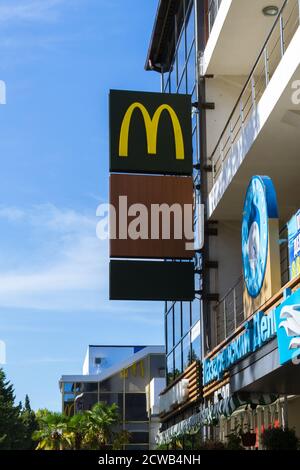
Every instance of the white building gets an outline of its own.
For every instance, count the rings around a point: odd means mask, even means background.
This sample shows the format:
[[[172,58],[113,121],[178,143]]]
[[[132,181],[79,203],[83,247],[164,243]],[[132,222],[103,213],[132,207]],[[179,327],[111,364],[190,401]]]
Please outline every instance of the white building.
[[[171,413],[161,415],[162,425],[159,440],[166,443],[182,437],[184,446],[194,446],[196,426],[207,437],[225,440],[228,433],[239,425],[242,430],[251,429],[256,435],[253,447],[262,448],[261,434],[265,428],[280,426],[294,428],[300,438],[300,368],[296,367],[300,332],[297,292],[300,286],[299,217],[295,216],[300,206],[299,180],[300,114],[300,5],[299,0],[198,0],[160,1],[145,68],[161,73],[162,91],[172,93],[190,93],[192,98],[195,201],[205,204],[205,248],[196,254],[196,300],[188,307],[185,303],[166,306],[167,385],[166,394],[187,376],[190,366],[188,337],[193,312],[199,312],[201,327],[201,345],[191,348],[202,363],[202,377],[197,398],[180,406],[175,405]]]
[[[68,416],[91,409],[93,405],[101,401],[110,404],[114,403],[118,404],[121,421],[121,429],[127,430],[131,436],[127,449],[145,450],[155,448],[155,437],[159,428],[158,409],[159,392],[165,387],[165,348],[160,346],[88,346],[83,366],[83,375],[63,375],[59,382],[62,398],[62,409]]]

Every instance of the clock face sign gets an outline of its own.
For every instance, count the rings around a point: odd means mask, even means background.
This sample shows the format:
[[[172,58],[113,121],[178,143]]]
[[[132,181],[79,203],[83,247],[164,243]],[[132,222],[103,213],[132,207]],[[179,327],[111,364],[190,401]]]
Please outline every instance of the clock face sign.
[[[265,276],[268,252],[268,211],[267,188],[264,182],[264,177],[256,176],[252,178],[247,190],[244,206],[242,228],[242,251],[244,278],[249,295],[254,298],[258,296],[261,290]]]

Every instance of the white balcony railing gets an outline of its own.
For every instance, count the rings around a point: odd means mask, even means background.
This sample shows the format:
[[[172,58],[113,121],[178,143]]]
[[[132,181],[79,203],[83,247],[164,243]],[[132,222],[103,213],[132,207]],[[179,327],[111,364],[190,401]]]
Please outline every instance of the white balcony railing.
[[[215,331],[215,335],[212,339],[212,348],[216,347],[219,344],[230,337],[240,325],[244,322],[245,318],[244,313],[243,299],[244,283],[242,275],[233,286],[213,309]],[[281,285],[282,287],[288,283],[290,279],[289,274],[289,263],[288,240],[287,224],[280,231],[279,244],[280,242],[280,258],[281,280]]]
[[[260,100],[293,37],[299,26],[300,10],[300,0],[286,0],[283,5],[250,74],[223,130],[209,159],[212,167],[212,177],[209,186],[209,191],[213,186],[222,171],[224,164],[231,154],[234,146],[241,136],[245,127],[250,119],[252,114]]]

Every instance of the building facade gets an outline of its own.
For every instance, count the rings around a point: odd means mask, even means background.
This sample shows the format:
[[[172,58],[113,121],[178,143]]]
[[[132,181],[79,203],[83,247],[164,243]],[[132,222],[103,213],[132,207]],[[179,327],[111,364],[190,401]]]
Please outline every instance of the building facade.
[[[165,386],[165,348],[160,346],[89,346],[84,361],[82,375],[63,375],[59,383],[62,396],[62,409],[64,413],[70,416],[92,408],[95,403],[102,402],[118,405],[121,420],[120,429],[130,432],[130,441],[125,449],[132,450],[145,450],[154,448],[159,425],[158,412],[158,402],[159,394]]]
[[[271,4],[257,0],[188,0],[174,1],[160,0],[145,68],[160,73],[162,91],[169,93],[187,93],[191,95],[193,135],[195,203],[205,205],[204,227],[205,243],[195,254],[195,302],[166,304],[165,323],[167,358],[167,386],[161,395],[161,427],[156,441],[161,444],[194,447],[198,437],[226,441],[228,434],[237,430],[249,431],[256,436],[251,448],[262,448],[261,436],[265,428],[282,426],[294,428],[300,437],[300,371],[298,362],[300,327],[297,291],[300,285],[298,254],[299,248],[298,230],[300,198],[298,188],[299,159],[298,154],[300,115],[300,5],[298,0],[273,0]]]

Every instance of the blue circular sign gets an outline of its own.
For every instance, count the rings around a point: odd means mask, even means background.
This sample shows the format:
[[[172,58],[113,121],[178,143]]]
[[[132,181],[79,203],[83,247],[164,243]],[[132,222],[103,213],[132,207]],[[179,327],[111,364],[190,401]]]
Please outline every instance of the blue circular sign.
[[[254,176],[251,180],[247,190],[244,206],[242,226],[242,252],[244,279],[249,295],[254,298],[258,296],[261,290],[264,280],[266,270],[268,251],[268,232],[269,218],[278,218],[277,204],[275,190],[272,182],[270,178],[265,176]]]

